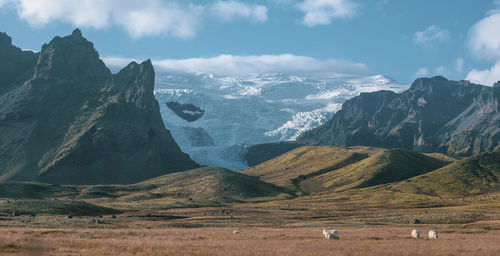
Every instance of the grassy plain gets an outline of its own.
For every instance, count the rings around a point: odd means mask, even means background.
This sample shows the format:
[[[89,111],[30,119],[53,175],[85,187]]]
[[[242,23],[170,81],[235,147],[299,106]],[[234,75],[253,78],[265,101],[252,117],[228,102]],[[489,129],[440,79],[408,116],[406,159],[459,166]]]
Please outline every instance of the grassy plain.
[[[0,183],[0,255],[102,255],[392,255],[500,255],[500,151],[483,154],[465,159],[454,159],[438,154],[426,155],[399,149],[388,150],[365,147],[340,148],[334,147],[302,147],[238,173],[215,167],[206,167],[185,172],[172,174],[129,185],[64,186],[36,183]],[[340,230],[340,240],[325,240],[321,233],[323,228],[336,228]],[[440,237],[437,241],[425,239],[429,229],[439,231]],[[415,240],[408,236],[413,228],[421,230],[423,239]],[[240,230],[242,234],[233,234],[233,230]],[[409,224],[416,221],[422,224]]]
[[[498,229],[498,223],[486,223],[467,226],[456,225],[422,226],[418,227],[425,236],[417,241],[409,236],[412,227],[390,225],[376,226],[334,226],[340,230],[340,240],[325,240],[321,233],[322,227],[239,227],[241,234],[233,234],[234,228],[217,227],[193,228],[123,228],[119,229],[109,228],[90,229],[86,228],[59,228],[55,229],[16,227],[3,228],[0,234],[0,255],[21,255],[27,253],[33,255],[498,255],[500,248],[498,241],[500,229],[489,230],[484,227],[494,226]],[[432,240],[425,237],[427,230],[432,229],[440,230],[440,239]]]

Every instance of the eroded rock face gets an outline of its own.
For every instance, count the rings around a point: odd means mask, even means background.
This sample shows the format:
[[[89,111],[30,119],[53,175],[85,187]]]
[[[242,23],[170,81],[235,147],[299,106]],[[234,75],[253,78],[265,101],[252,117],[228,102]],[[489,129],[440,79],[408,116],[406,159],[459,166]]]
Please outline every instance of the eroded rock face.
[[[170,109],[177,115],[183,119],[189,122],[193,122],[199,119],[204,115],[205,111],[198,107],[192,104],[184,104],[177,102],[167,102],[166,104],[169,109]]]
[[[43,47],[34,66],[32,76],[21,83],[13,85],[0,96],[0,180],[35,180],[53,183],[68,184],[129,183],[173,172],[190,169],[198,166],[186,154],[182,153],[169,131],[165,129],[160,115],[158,102],[154,99],[154,68],[149,60],[140,64],[133,62],[116,74],[112,74],[100,59],[92,44],[84,38],[79,30],[75,30],[72,35],[65,37],[57,37]]]
[[[364,93],[344,103],[341,110],[327,123],[302,135],[297,141],[303,142],[346,146],[363,145],[393,148],[397,147],[406,148],[422,152],[441,152],[454,155],[468,155],[493,150],[500,146],[500,117],[498,105],[498,93],[496,88],[473,84],[467,81],[450,81],[442,77],[436,77],[428,79],[417,79],[412,85],[410,89],[400,94],[386,91],[382,91],[371,93]]]

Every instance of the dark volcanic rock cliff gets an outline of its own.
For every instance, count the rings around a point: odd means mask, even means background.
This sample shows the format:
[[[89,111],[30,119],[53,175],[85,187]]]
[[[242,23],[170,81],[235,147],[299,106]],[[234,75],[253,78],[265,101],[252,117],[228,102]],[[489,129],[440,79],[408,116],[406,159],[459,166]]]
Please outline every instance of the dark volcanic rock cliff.
[[[30,51],[24,51],[12,45],[12,39],[6,34],[0,32],[0,94],[8,90],[13,86],[30,78],[33,74],[34,67],[37,60],[38,55]]]
[[[0,93],[0,181],[19,180],[35,180],[53,183],[68,184],[129,183],[173,172],[190,169],[197,166],[189,157],[181,151],[168,130],[164,127],[159,110],[159,106],[153,95],[154,79],[154,68],[149,60],[140,64],[133,62],[116,74],[112,74],[99,57],[91,42],[86,40],[78,29],[72,35],[65,37],[57,37],[44,46],[34,62],[22,52],[12,58],[19,63],[26,64],[24,69],[19,68],[19,74],[5,80],[1,80],[1,88],[9,88]],[[5,52],[4,45],[0,42],[0,53]],[[18,82],[24,74],[25,81]]]
[[[467,81],[450,81],[442,77],[419,79],[414,82],[410,89],[400,94],[388,91],[380,91],[372,93],[364,93],[359,96],[345,102],[340,110],[325,124],[301,135],[297,141],[305,143],[330,144],[344,146],[364,145],[393,148],[398,147],[406,148],[422,152],[441,152],[454,155],[468,155],[493,150],[500,146],[500,111],[498,103],[500,98],[500,90],[498,86],[490,87],[473,84]]]

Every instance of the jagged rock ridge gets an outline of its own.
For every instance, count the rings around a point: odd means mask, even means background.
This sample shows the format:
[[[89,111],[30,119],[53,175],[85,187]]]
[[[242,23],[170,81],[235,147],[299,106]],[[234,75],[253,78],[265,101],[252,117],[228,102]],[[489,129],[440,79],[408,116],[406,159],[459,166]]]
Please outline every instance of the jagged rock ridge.
[[[500,86],[489,87],[475,84],[465,81],[450,81],[442,77],[417,79],[408,90],[400,94],[388,91],[381,91],[370,93],[363,93],[359,96],[345,102],[341,110],[336,113],[331,120],[319,127],[302,134],[297,141],[305,143],[330,144],[344,146],[364,145],[393,148],[397,147],[406,148],[422,152],[440,152],[452,155],[469,155],[492,150],[500,146],[500,109],[498,104],[500,97]]]
[[[8,88],[0,96],[0,180],[35,180],[53,183],[66,184],[129,183],[177,171],[187,170],[198,166],[189,157],[181,151],[168,130],[164,127],[159,110],[159,106],[153,95],[155,72],[149,60],[139,64],[133,62],[116,74],[112,74],[101,60],[92,43],[86,40],[78,29],[69,36],[54,38],[49,44],[45,44],[31,68],[29,66],[16,77],[2,82],[2,88]],[[19,56],[13,56],[6,62],[19,62]],[[0,53],[7,48],[0,42]],[[31,76],[22,76],[27,72],[31,70]],[[18,83],[20,77],[28,79]]]
[[[12,38],[5,33],[0,32],[0,93],[7,91],[10,87],[15,85],[29,78],[33,73],[34,68],[38,55],[30,51],[24,51],[12,45]]]

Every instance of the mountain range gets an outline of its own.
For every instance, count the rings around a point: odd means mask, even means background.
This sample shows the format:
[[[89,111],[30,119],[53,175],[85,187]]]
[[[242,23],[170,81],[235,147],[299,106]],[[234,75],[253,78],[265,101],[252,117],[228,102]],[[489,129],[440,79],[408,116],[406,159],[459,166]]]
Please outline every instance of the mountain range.
[[[157,78],[151,60],[140,63],[133,62],[113,74],[100,58],[92,43],[85,39],[77,28],[70,36],[56,37],[37,53],[22,50],[12,45],[11,38],[4,33],[0,34],[1,75],[0,100],[0,181],[39,181],[58,184],[88,184],[133,183],[171,173],[189,170],[199,167],[191,158],[204,165],[220,166],[235,170],[256,165],[305,145],[368,146],[389,149],[378,155],[369,149],[349,155],[346,161],[335,169],[358,163],[363,166],[391,159],[399,159],[396,165],[399,171],[374,177],[358,186],[400,181],[425,172],[415,172],[409,164],[424,161],[415,167],[428,166],[430,171],[445,165],[440,161],[450,162],[447,155],[468,156],[499,149],[500,106],[500,84],[490,87],[474,84],[467,81],[451,81],[441,77],[417,79],[409,88],[381,75],[366,77],[340,77],[324,74],[300,74],[262,73],[236,77],[208,74],[194,74],[160,71]],[[414,152],[441,153],[439,160],[419,155]],[[314,173],[314,180],[325,176],[329,169]],[[288,162],[283,162],[279,168],[287,168]],[[311,174],[305,173],[303,178],[310,180]],[[393,150],[394,148],[405,148],[412,151]],[[363,176],[351,173],[346,169],[346,175]],[[290,181],[308,184],[295,178]],[[342,155],[340,151],[333,154],[336,158]],[[401,168],[406,162],[411,169]],[[242,172],[252,174],[251,168]]]
[[[468,156],[482,152],[491,151],[500,148],[500,84],[498,83],[491,87],[471,83],[467,81],[451,81],[439,76],[438,77],[417,79],[408,90],[401,93],[396,93],[389,91],[381,91],[369,93],[364,93],[345,102],[340,110],[326,123],[300,135],[296,142],[330,145],[345,146],[363,145],[390,148],[405,148],[420,152],[438,152],[450,155]]]
[[[182,152],[163,123],[158,102],[154,99],[154,86],[155,74],[151,61],[146,61],[140,64],[132,62],[116,74],[112,74],[99,57],[93,45],[82,36],[81,31],[77,29],[71,35],[64,37],[56,37],[49,43],[44,45],[39,53],[23,51],[11,44],[11,38],[4,33],[0,35],[0,181],[25,180],[64,184],[130,183],[177,171],[181,171],[194,168],[198,166],[188,155]]]
[[[0,34],[0,198],[1,216],[30,215],[32,223],[22,216],[22,223],[38,225],[40,219],[53,219],[43,215],[68,215],[62,225],[70,223],[71,216],[112,215],[108,224],[131,222],[138,225],[137,219],[160,220],[183,227],[227,223],[232,226],[239,223],[246,227],[260,223],[305,223],[309,221],[319,223],[416,223],[416,219],[425,223],[465,223],[478,220],[498,219],[500,187],[499,110],[500,83],[490,87],[438,77],[418,79],[409,88],[383,76],[357,77],[336,77],[307,74],[253,74],[238,78],[221,75],[173,73],[162,70],[156,78],[152,61],[133,62],[113,74],[102,61],[91,43],[76,29],[70,36],[54,38],[37,53],[19,50],[6,34]],[[202,164],[221,165],[239,170],[213,166],[199,166],[184,150]],[[99,216],[88,225],[104,224]],[[74,219],[85,225],[83,217]]]

